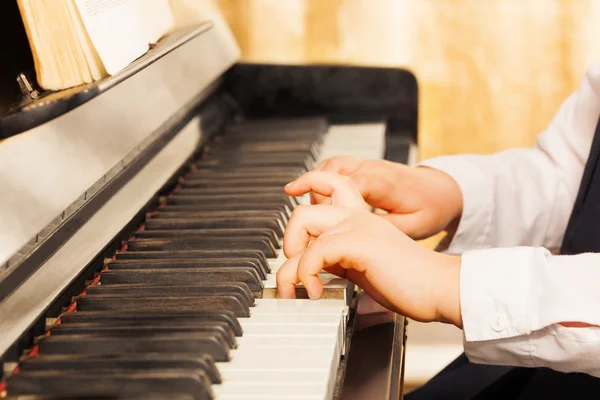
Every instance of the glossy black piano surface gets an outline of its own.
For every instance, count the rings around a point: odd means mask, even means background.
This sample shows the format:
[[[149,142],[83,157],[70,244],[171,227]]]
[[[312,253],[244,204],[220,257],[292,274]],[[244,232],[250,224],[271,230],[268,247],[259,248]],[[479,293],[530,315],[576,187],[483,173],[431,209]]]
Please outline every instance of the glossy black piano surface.
[[[8,395],[69,396],[120,398],[233,398],[218,392],[227,366],[252,338],[244,337],[244,323],[256,314],[262,299],[274,295],[269,275],[273,271],[287,220],[299,201],[284,195],[283,185],[313,167],[330,127],[380,123],[385,128],[385,159],[408,163],[414,155],[417,127],[417,91],[415,77],[404,69],[327,66],[303,66],[235,63],[209,82],[153,133],[152,138],[109,180],[105,176],[92,195],[87,195],[51,228],[36,236],[34,243],[4,264],[0,280],[0,307],[28,296],[26,291],[79,236],[134,183],[184,130],[201,132],[197,145],[151,196],[85,264],[71,269],[62,289],[48,298],[53,299],[32,311],[13,307],[10,317],[26,327],[3,353],[5,381],[0,384],[0,392],[7,390]],[[377,398],[398,398],[401,394],[405,336],[402,316],[356,332],[352,329],[363,317],[356,313],[357,292],[333,287],[328,293],[332,302],[345,301],[348,306],[338,347],[334,351],[333,386],[326,388],[334,398],[365,398],[358,386],[358,376],[369,381]],[[115,97],[125,83],[150,78],[160,59],[71,110],[62,109],[57,119],[81,112],[113,91]],[[307,393],[324,385],[307,380],[304,385],[290,384],[287,391],[302,390]],[[301,346],[303,339],[291,336],[272,340]],[[134,101],[139,95],[123,88],[122,94]],[[176,50],[188,57],[185,43]],[[43,117],[44,124],[52,124],[56,118]],[[285,367],[274,376],[286,377]],[[158,107],[146,115],[161,114]],[[32,134],[25,131],[16,136]]]

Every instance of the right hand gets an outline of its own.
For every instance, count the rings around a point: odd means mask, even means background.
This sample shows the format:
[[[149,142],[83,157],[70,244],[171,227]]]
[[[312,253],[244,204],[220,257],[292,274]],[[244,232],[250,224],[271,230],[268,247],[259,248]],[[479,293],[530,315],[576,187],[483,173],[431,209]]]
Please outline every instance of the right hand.
[[[319,275],[322,270],[349,279],[364,290],[378,303],[388,309],[413,319],[424,322],[439,321],[452,323],[460,327],[461,323],[459,294],[460,284],[460,257],[438,253],[419,245],[389,223],[367,211],[346,206],[326,205],[296,207],[288,223],[284,237],[283,248],[287,259],[276,274],[278,298],[294,298],[296,285],[302,283],[311,299],[318,299],[324,290]]]
[[[350,177],[366,202],[373,207],[386,211],[388,214],[379,214],[382,218],[386,219],[410,237],[416,240],[423,239],[445,230],[452,232],[456,228],[462,214],[463,202],[461,190],[455,180],[444,172],[425,167],[410,167],[403,164],[382,160],[363,160],[347,156],[336,156],[323,161],[315,170],[336,173]],[[311,194],[312,204],[330,204],[330,198],[315,193]],[[285,189],[291,195],[295,194]]]

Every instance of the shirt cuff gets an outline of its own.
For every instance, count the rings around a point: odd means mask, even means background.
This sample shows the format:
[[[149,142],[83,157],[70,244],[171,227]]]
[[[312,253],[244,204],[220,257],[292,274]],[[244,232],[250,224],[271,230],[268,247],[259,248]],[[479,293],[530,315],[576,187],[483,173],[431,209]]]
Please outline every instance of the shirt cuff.
[[[460,278],[460,299],[464,333],[466,342],[500,339],[529,334],[532,330],[530,315],[531,308],[530,299],[532,287],[532,272],[538,263],[546,264],[546,257],[550,254],[546,249],[527,247],[509,248],[468,251],[462,255]]]
[[[462,255],[460,278],[460,299],[463,324],[465,354],[472,362],[505,363],[516,365],[533,365],[529,337],[533,327],[531,319],[531,298],[532,274],[536,265],[545,264],[545,258],[551,254],[544,248],[517,247],[511,248],[468,251]],[[505,341],[509,338],[514,340]]]
[[[459,185],[463,199],[463,209],[457,230],[445,249],[438,249],[450,254],[460,254],[471,249],[479,249],[487,247],[492,215],[495,207],[494,188],[492,178],[475,162],[476,156],[447,156],[430,159],[422,162],[416,166],[428,167],[439,170],[451,176]]]

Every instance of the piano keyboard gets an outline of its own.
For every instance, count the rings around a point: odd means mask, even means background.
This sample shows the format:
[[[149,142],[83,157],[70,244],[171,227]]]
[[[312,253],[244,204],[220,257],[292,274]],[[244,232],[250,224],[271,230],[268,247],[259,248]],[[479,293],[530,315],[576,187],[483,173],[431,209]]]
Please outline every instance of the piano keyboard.
[[[139,398],[202,399],[331,399],[334,394],[339,361],[345,350],[345,336],[352,286],[348,281],[323,273],[324,299],[309,301],[299,287],[297,300],[276,300],[275,274],[283,262],[282,240],[287,220],[295,207],[307,199],[289,198],[283,191],[283,186],[324,159],[337,154],[348,154],[363,158],[382,158],[385,145],[385,124],[328,126],[324,119],[308,119],[246,122],[229,126],[193,164],[174,190],[162,200],[158,208],[149,212],[142,226],[106,264],[101,273],[61,316],[7,381],[7,395],[28,395],[40,398],[82,397]]]

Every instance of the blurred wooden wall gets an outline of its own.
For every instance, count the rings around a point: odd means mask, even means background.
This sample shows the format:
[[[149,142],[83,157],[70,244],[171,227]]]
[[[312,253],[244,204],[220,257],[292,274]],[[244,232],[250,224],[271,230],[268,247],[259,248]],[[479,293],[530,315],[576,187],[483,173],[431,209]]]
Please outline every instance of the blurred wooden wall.
[[[537,133],[544,129],[565,97],[576,88],[589,63],[600,59],[600,0],[246,0],[217,0],[236,37],[246,59],[271,62],[363,64],[406,67],[414,72],[420,84],[420,158],[466,152],[487,153],[511,147],[531,145]]]

